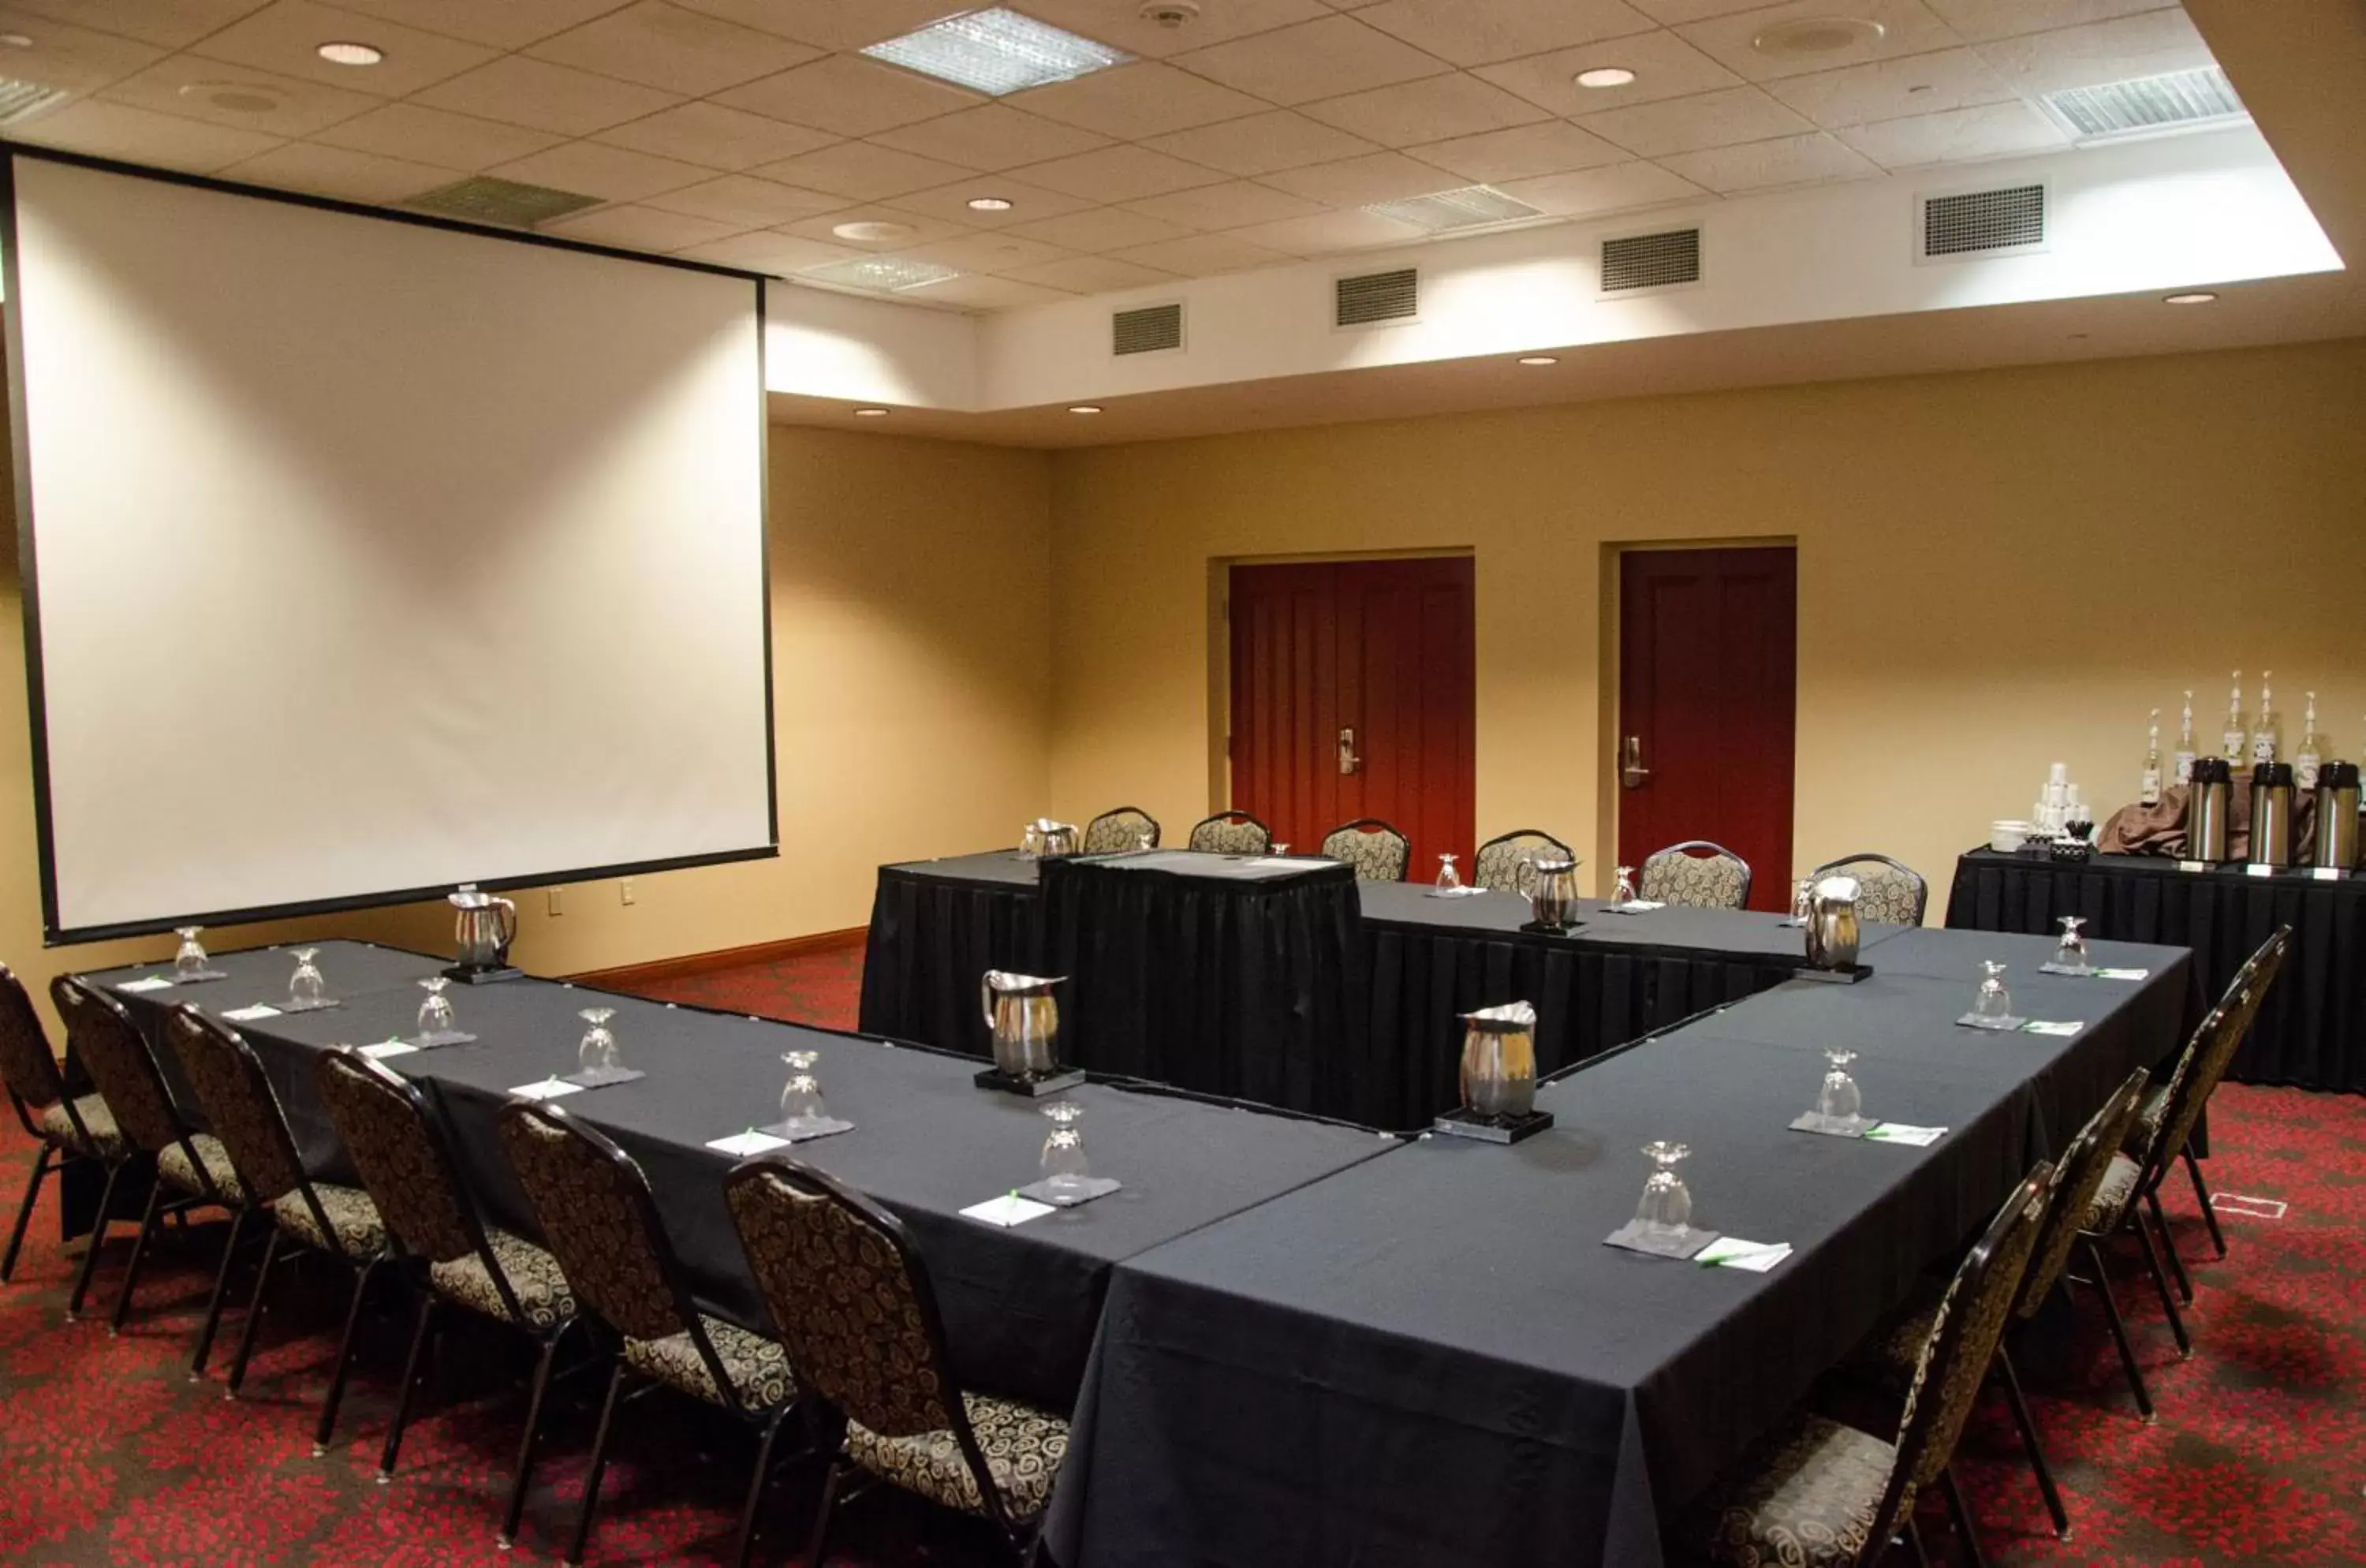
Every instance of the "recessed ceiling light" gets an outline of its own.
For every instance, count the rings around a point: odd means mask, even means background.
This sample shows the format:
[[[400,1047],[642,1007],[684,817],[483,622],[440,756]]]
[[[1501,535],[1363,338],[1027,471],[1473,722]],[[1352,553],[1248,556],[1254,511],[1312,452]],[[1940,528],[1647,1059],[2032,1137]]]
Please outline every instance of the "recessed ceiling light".
[[[23,49],[34,47],[34,39],[29,36],[20,32],[0,32],[0,46]]]
[[[1101,413],[1104,410],[1098,405],[1081,404],[1070,406],[1067,410],[1070,413],[1079,415],[1094,415]]]
[[[988,196],[970,198],[965,204],[970,209],[984,212],[997,212],[1011,210],[1015,204],[1008,198]]]
[[[1865,18],[1842,16],[1796,17],[1775,23],[1752,38],[1752,48],[1760,54],[1780,58],[1829,56],[1881,41],[1887,32],[1884,24]]]
[[[1590,89],[1606,89],[1627,85],[1636,81],[1636,72],[1627,68],[1615,66],[1605,66],[1587,69],[1577,73],[1573,80],[1581,87]]]
[[[1071,79],[1129,62],[1132,58],[1122,51],[999,6],[951,17],[908,34],[863,48],[864,55],[994,96]]]
[[[862,418],[875,418],[885,417],[891,411],[883,407],[858,407],[852,411],[853,416]]]
[[[2171,305],[2188,306],[2206,304],[2216,301],[2219,296],[2214,291],[2188,291],[2166,296],[2163,302]]]
[[[838,238],[868,243],[888,243],[912,238],[918,232],[915,226],[902,222],[875,220],[855,220],[834,225],[832,231]]]
[[[328,62],[344,66],[368,66],[382,62],[384,52],[375,46],[356,41],[329,41],[317,46],[316,54]]]
[[[1559,363],[1558,357],[1553,355],[1537,355],[1518,357],[1517,364],[1526,367],[1541,367],[1551,366]]]

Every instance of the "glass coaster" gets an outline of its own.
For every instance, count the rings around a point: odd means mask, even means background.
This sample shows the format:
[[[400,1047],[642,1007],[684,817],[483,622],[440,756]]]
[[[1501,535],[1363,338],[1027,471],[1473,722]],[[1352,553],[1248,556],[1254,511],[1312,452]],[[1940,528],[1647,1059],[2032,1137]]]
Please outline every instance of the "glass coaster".
[[[2009,1032],[2020,1031],[2024,1021],[2018,1014],[1996,1020],[1983,1019],[1967,1012],[1955,1021],[1959,1026],[1997,1032]]]
[[[471,1033],[451,1030],[445,1030],[410,1037],[405,1043],[422,1051],[445,1046],[475,1043],[478,1037]]]
[[[171,983],[177,985],[196,984],[230,978],[228,972],[209,968],[187,974],[175,973],[169,976]]]
[[[1072,1196],[1055,1197],[1048,1190],[1049,1181],[1042,1180],[1016,1190],[1020,1196],[1062,1208],[1075,1207],[1120,1190],[1122,1184],[1115,1179],[1088,1177],[1083,1184],[1084,1190]]]
[[[1682,1259],[1690,1258],[1718,1238],[1718,1233],[1690,1226],[1672,1237],[1645,1232],[1639,1222],[1631,1220],[1604,1239],[1606,1244],[1651,1255]]]
[[[760,1132],[793,1144],[817,1139],[852,1130],[855,1124],[849,1121],[832,1117],[823,1117],[801,1123],[777,1122],[759,1128]]]
[[[338,998],[324,998],[307,1001],[299,1001],[292,999],[283,999],[264,1004],[272,1007],[281,1013],[297,1013],[329,1010],[342,1006]]]
[[[2089,978],[2095,977],[2099,972],[2094,965],[2076,966],[2061,964],[2049,961],[2040,965],[2040,973],[2074,977]]]
[[[1791,1129],[1816,1134],[1853,1138],[1862,1138],[1874,1122],[1860,1117],[1855,1119],[1856,1124],[1853,1126],[1836,1126],[1821,1113],[1810,1111],[1803,1113],[1787,1124]]]
[[[581,1070],[560,1077],[558,1081],[573,1084],[586,1089],[613,1086],[637,1080],[646,1076],[641,1070],[625,1067],[610,1067]]]

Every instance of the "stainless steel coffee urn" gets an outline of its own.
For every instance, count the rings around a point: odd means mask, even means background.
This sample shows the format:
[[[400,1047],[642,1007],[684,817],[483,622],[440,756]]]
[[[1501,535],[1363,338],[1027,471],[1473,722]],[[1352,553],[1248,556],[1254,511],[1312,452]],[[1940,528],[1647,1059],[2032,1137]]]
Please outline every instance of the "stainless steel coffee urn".
[[[2262,762],[2254,767],[2251,785],[2250,810],[2249,863],[2256,865],[2281,867],[2291,864],[2294,801],[2294,784],[2292,765],[2285,762]]]
[[[1855,967],[1859,944],[1859,924],[1856,907],[1862,886],[1855,877],[1835,874],[1817,879],[1808,895],[1805,931],[1807,961],[1816,970],[1844,970]]]
[[[2191,861],[2214,863],[2228,860],[2232,773],[2230,762],[2221,758],[2204,757],[2193,762],[2185,818],[2186,858]]]
[[[2346,871],[2355,868],[2359,859],[2360,768],[2355,763],[2335,760],[2321,766],[2315,794],[2315,866]]]
[[[1534,1007],[1526,1001],[1516,1001],[1464,1014],[1466,1032],[1459,1069],[1463,1105],[1475,1116],[1497,1121],[1524,1117],[1533,1111],[1535,1092]]]

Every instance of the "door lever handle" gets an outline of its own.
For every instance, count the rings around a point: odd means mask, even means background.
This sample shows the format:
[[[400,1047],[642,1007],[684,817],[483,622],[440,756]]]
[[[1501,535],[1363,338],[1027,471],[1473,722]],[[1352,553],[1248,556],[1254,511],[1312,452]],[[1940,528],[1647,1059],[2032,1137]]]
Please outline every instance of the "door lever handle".
[[[1340,775],[1351,775],[1359,772],[1361,760],[1355,750],[1355,730],[1351,726],[1339,729],[1337,739],[1337,769]]]
[[[1639,736],[1630,735],[1625,738],[1623,761],[1620,772],[1623,786],[1628,790],[1639,789],[1650,776],[1651,770],[1641,764],[1641,743]]]

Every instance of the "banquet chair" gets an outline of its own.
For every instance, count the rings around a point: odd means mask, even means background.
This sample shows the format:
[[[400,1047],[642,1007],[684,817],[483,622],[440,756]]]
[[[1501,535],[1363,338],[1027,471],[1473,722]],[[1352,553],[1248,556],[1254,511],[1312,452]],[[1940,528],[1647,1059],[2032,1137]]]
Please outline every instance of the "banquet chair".
[[[772,1470],[774,1447],[783,1421],[798,1405],[799,1389],[781,1343],[698,1311],[645,1177],[637,1163],[608,1138],[553,1105],[513,1100],[500,1111],[498,1128],[509,1163],[581,1310],[620,1342],[601,1412],[573,1537],[564,1560],[570,1567],[583,1561],[620,1404],[662,1386],[737,1416],[761,1434],[739,1533],[737,1561],[748,1562],[758,1507]]]
[[[306,1250],[338,1260],[355,1271],[355,1279],[332,1376],[315,1429],[315,1454],[326,1453],[347,1384],[357,1330],[370,1286],[392,1258],[387,1230],[372,1198],[360,1188],[314,1181],[307,1173],[277,1095],[259,1057],[242,1034],[189,1003],[175,1008],[167,1017],[166,1034],[196,1100],[224,1147],[249,1208],[268,1218],[269,1226],[228,1381],[228,1394],[234,1399],[242,1387],[276,1264],[283,1260],[282,1244],[293,1243],[292,1258]]]
[[[93,1163],[110,1172],[128,1156],[127,1147],[103,1099],[96,1093],[73,1095],[29,997],[11,969],[0,964],[0,1077],[21,1126],[39,1145],[0,1265],[0,1284],[10,1280],[44,1179],[52,1172]]]
[[[485,1224],[440,1122],[422,1090],[348,1044],[321,1051],[313,1066],[317,1091],[382,1219],[422,1288],[410,1348],[377,1473],[381,1483],[392,1477],[420,1378],[422,1356],[443,1304],[447,1303],[525,1334],[538,1348],[524,1429],[500,1537],[501,1546],[513,1545],[518,1532],[546,1396],[558,1353],[577,1325],[576,1302],[556,1258],[524,1238]]]
[[[1158,845],[1161,830],[1159,823],[1146,813],[1133,807],[1121,807],[1091,818],[1082,837],[1080,852],[1087,854],[1108,854]],[[1148,834],[1147,847],[1143,844],[1143,835]]]
[[[1188,848],[1194,852],[1245,855],[1264,855],[1271,850],[1271,832],[1262,821],[1246,812],[1229,810],[1208,817],[1193,826],[1187,841]]]
[[[1841,874],[1857,878],[1861,887],[1855,908],[1859,918],[1903,925],[1921,925],[1924,919],[1928,894],[1927,882],[1918,872],[1887,856],[1870,852],[1854,854],[1820,865],[1808,874],[1809,883],[1827,874]]]
[[[1403,882],[1409,866],[1410,843],[1406,837],[1382,819],[1367,818],[1347,823],[1333,829],[1322,841],[1320,854],[1353,865],[1358,881]]]
[[[1573,852],[1566,843],[1540,829],[1526,829],[1499,835],[1478,847],[1472,868],[1472,886],[1485,889],[1527,896],[1535,861],[1554,856],[1574,860]]]
[[[955,1382],[929,1271],[913,1238],[897,1218],[860,1193],[799,1162],[774,1154],[743,1163],[727,1177],[726,1193],[749,1266],[802,1380],[846,1420],[842,1446],[833,1454],[806,1560],[819,1568],[834,1509],[881,1480],[994,1525],[1017,1562],[1027,1561],[1068,1444],[1067,1420],[1021,1403],[964,1390]]]
[[[1640,868],[1639,898],[1697,908],[1737,909],[1746,908],[1752,885],[1752,869],[1741,857],[1714,841],[1696,840],[1672,845],[1647,855]]]
[[[2042,1162],[2020,1181],[1957,1269],[1937,1305],[1913,1369],[1894,1442],[1814,1413],[1800,1412],[1763,1438],[1688,1510],[1696,1552],[1723,1568],[1766,1568],[1811,1562],[1821,1568],[1870,1568],[1902,1529],[1921,1562],[1926,1560],[1912,1519],[1915,1499],[1938,1484],[1970,1562],[1978,1562],[1977,1534],[1951,1468],[1954,1450],[1993,1357],[2040,1228],[2053,1166]]]
[[[114,1118],[122,1142],[120,1157],[110,1166],[87,1251],[68,1305],[69,1319],[79,1314],[110,1223],[114,1196],[123,1173],[139,1166],[152,1171],[147,1207],[110,1315],[111,1327],[120,1329],[155,1222],[162,1214],[208,1206],[226,1209],[232,1220],[192,1360],[191,1377],[202,1374],[216,1334],[229,1272],[249,1205],[227,1152],[216,1138],[192,1129],[174,1101],[154,1053],[119,1001],[96,986],[62,974],[51,982],[51,998],[66,1025],[70,1052],[88,1075]]]

